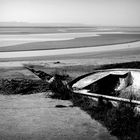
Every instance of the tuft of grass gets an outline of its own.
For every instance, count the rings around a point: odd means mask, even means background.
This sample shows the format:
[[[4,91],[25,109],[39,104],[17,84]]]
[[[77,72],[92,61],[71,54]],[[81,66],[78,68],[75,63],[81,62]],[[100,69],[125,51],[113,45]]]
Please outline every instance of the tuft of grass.
[[[66,78],[64,77],[61,75],[62,76],[56,75],[55,75],[53,80],[49,83],[49,89],[54,93],[50,96],[53,98],[61,99],[66,100],[70,99],[70,90],[67,84],[67,81],[65,80],[61,80],[61,78],[64,79]]]
[[[5,79],[1,79],[0,82],[0,93],[3,94],[9,95],[12,94],[31,94],[39,92],[44,92],[48,90],[49,88],[48,84],[47,83],[42,81],[43,80],[37,80],[21,79],[10,79],[12,80]]]

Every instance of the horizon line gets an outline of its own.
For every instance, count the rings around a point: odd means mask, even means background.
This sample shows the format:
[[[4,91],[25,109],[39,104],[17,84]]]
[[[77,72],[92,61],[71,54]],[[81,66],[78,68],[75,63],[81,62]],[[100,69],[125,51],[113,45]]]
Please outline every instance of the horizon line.
[[[83,23],[64,23],[62,22],[63,23],[59,22],[61,23],[57,22],[59,23],[51,22],[53,23],[42,22],[44,23],[40,22],[30,22],[10,21],[6,22],[4,21],[0,21],[0,27],[136,27],[134,28],[140,27],[140,25],[98,25]],[[25,24],[26,25],[21,25],[21,24]],[[6,24],[8,25],[3,25]],[[13,25],[10,25],[11,24]]]

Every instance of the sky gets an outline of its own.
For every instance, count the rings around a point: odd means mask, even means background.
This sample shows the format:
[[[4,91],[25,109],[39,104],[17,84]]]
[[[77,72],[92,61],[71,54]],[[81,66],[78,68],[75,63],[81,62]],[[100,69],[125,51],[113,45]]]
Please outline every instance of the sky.
[[[140,0],[0,0],[0,22],[21,22],[42,23],[71,23],[101,26],[140,26]]]

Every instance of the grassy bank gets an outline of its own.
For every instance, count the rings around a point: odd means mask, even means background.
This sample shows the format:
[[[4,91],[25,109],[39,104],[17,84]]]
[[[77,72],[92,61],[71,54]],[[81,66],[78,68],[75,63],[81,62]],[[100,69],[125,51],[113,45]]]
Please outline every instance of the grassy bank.
[[[104,104],[106,103],[101,102],[96,106],[94,106],[93,101],[89,98],[79,95],[74,95],[73,93],[68,91],[64,88],[58,85],[58,88],[56,86],[54,91],[55,93],[56,94],[52,94],[54,99],[55,98],[64,99],[64,97],[64,95],[67,100],[71,100],[74,106],[77,106],[88,113],[92,118],[98,121],[102,124],[108,129],[111,134],[117,136],[119,140],[138,140],[140,137],[140,116],[135,114],[134,110],[134,106],[121,103],[119,107],[115,108],[109,103]],[[11,77],[10,78],[9,73],[10,69],[5,72],[3,69],[3,72],[1,70],[1,74],[4,73],[5,74],[5,78],[1,78],[0,81],[0,93],[3,94],[9,95],[10,94],[31,94],[41,92],[46,92],[51,89],[50,88],[48,84],[38,79],[34,80],[34,75],[30,76],[25,75],[27,71],[22,70],[24,71],[19,70],[22,72],[22,78],[18,79],[19,75],[15,76],[11,75]],[[42,70],[48,73],[53,74],[57,73],[63,76],[68,75],[70,76],[69,80],[66,82],[68,82],[74,79],[75,77],[80,76],[89,72],[93,72],[95,70],[107,69],[112,68],[140,68],[140,64],[139,60],[134,62],[122,63],[107,65],[103,65],[99,66],[95,65],[85,66],[80,65],[78,66],[66,66],[55,68],[46,68],[41,67],[41,71]],[[40,67],[36,66],[34,66],[34,68],[40,69]],[[68,92],[70,96],[65,96]],[[8,77],[6,79],[6,77],[7,72],[8,73]],[[56,89],[62,89],[59,91]],[[63,92],[59,92],[62,91],[63,89]],[[31,78],[28,77],[33,77]],[[56,96],[53,95],[58,95]]]
[[[117,136],[118,140],[139,140],[140,134],[139,135],[140,129],[140,116],[135,114],[134,110],[134,106],[128,105],[121,103],[118,108],[113,107],[110,103],[105,104],[102,102],[101,102],[96,106],[94,106],[93,101],[92,99],[78,95],[74,95],[71,99],[74,105],[79,107],[90,115],[91,117],[92,118],[98,121],[107,128],[111,135]]]

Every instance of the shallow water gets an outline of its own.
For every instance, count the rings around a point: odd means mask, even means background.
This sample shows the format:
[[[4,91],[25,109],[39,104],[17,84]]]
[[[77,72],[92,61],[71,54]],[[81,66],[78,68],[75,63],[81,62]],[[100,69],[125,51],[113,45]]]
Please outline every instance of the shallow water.
[[[129,43],[124,44],[112,45],[96,47],[91,47],[79,48],[63,49],[46,50],[42,50],[30,51],[24,51],[8,52],[0,52],[0,58],[15,58],[28,57],[45,56],[51,56],[62,55],[75,54],[79,54],[92,52],[95,53],[100,52],[104,52],[124,49],[139,48],[140,44],[140,40],[139,42]]]
[[[121,34],[124,32],[82,32],[80,33],[54,33],[48,34],[50,33],[44,34],[38,34],[40,33],[32,34],[25,34],[21,33],[17,35],[18,34],[0,34],[0,47],[9,46],[17,45],[27,43],[39,42],[54,41],[73,40],[72,39],[84,37],[94,37],[101,36],[103,34]]]
[[[38,42],[53,41],[68,40],[69,40],[81,37],[87,37],[100,36],[95,33],[54,33],[52,34],[27,34],[11,35],[0,35],[0,47],[15,45],[27,43]]]

